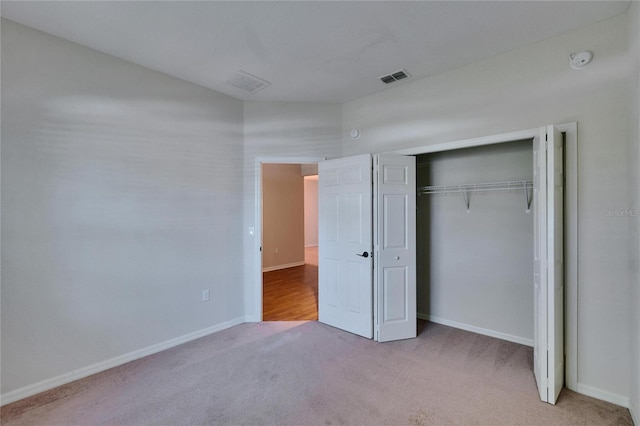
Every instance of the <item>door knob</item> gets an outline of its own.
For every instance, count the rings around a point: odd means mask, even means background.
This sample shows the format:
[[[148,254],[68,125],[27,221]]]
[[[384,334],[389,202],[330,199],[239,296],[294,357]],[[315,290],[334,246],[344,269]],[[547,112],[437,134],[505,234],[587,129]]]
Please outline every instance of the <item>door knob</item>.
[[[361,257],[368,258],[369,256],[368,252],[365,251],[361,254],[356,254]]]

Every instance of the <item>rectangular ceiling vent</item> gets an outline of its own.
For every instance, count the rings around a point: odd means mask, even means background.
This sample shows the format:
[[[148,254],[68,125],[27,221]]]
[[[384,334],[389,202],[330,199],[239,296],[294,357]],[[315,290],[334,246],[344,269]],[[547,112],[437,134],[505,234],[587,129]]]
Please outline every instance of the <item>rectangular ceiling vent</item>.
[[[380,79],[383,83],[388,84],[404,79],[410,77],[410,75],[406,70],[402,69],[387,75],[380,77]]]
[[[253,94],[269,86],[271,83],[241,70],[233,74],[235,75],[224,83],[246,91]]]

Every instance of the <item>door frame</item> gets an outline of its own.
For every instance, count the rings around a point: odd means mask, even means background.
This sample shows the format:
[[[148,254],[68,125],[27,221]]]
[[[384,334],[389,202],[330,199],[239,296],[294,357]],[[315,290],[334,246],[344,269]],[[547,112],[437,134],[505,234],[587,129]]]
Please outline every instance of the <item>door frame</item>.
[[[564,233],[565,255],[565,285],[564,318],[565,340],[564,346],[565,356],[565,385],[569,390],[578,391],[578,354],[577,350],[578,320],[577,310],[578,292],[578,259],[577,255],[578,231],[578,137],[577,121],[553,125],[565,135],[565,180],[564,213],[565,229]],[[455,150],[458,149],[498,144],[539,137],[540,126],[532,129],[436,144],[411,148],[389,152],[394,154],[409,155],[416,155]]]
[[[256,274],[254,282],[256,310],[256,317],[258,322],[263,322],[263,294],[262,253],[260,249],[262,246],[262,205],[261,201],[262,195],[262,164],[317,164],[318,162],[326,160],[326,157],[294,157],[278,156],[276,157],[256,157],[255,162],[255,216],[256,220],[254,228],[254,244]]]

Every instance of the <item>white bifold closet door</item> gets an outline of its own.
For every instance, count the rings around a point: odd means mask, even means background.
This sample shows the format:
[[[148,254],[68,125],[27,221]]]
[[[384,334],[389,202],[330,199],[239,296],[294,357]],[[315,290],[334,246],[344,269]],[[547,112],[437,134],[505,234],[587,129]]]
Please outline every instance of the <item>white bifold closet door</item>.
[[[415,158],[396,155],[375,155],[367,154],[321,162],[318,169],[319,237],[319,282],[318,295],[319,321],[355,334],[381,341],[388,341],[416,337],[415,173]]]
[[[417,337],[416,260],[416,174],[415,157],[392,155],[379,155],[375,157],[376,164],[374,178],[374,208],[375,278],[376,334],[376,341],[384,342]]]
[[[541,400],[554,405],[564,384],[564,336],[563,332],[564,298],[564,239],[563,220],[564,180],[563,141],[562,134],[553,126],[541,127],[539,137],[534,139],[534,302],[534,372]]]

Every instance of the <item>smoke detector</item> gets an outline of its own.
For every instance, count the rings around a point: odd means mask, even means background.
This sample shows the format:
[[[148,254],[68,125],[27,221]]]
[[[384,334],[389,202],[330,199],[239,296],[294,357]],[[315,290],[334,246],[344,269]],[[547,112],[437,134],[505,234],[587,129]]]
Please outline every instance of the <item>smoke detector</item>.
[[[233,77],[225,81],[225,83],[253,94],[271,85],[271,83],[267,81],[246,72],[241,70],[237,71]]]
[[[572,53],[569,56],[569,63],[571,67],[576,70],[581,69],[587,66],[592,62],[593,58],[593,53],[589,51],[580,51],[582,52]]]
[[[402,69],[387,75],[379,77],[382,82],[386,84],[389,84],[406,78],[410,77],[410,75],[406,70]]]

